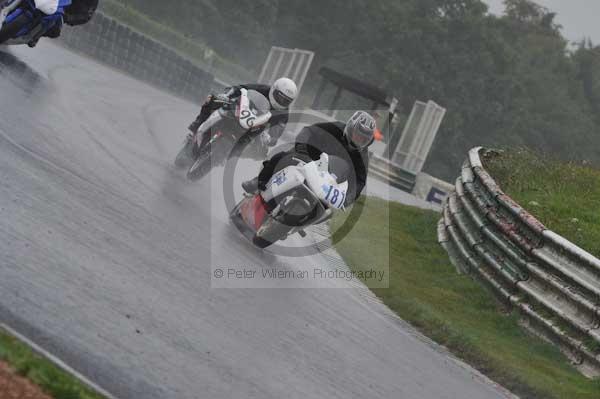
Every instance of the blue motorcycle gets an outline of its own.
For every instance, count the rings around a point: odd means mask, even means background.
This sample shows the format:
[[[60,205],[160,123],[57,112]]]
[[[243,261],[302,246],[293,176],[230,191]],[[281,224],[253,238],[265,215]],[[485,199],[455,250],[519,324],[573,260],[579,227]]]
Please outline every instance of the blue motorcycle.
[[[7,45],[17,45],[34,43],[47,32],[54,28],[61,28],[63,21],[64,9],[71,4],[71,0],[0,0],[0,44]]]

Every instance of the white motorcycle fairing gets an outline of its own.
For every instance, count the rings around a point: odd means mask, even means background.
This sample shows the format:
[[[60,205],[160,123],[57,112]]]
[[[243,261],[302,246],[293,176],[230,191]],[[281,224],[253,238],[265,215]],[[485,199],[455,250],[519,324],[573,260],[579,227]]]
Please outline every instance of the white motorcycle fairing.
[[[240,231],[245,236],[258,248],[265,248],[296,233],[306,237],[305,228],[311,225],[320,224],[331,218],[334,210],[345,210],[344,205],[347,193],[348,185],[347,180],[337,184],[338,177],[331,173],[341,173],[345,176],[346,171],[342,168],[330,172],[329,156],[323,152],[319,160],[306,163],[297,159],[297,165],[289,166],[275,173],[267,185],[266,189],[258,193],[245,196],[230,213],[230,218]],[[272,201],[276,202],[274,209],[268,209],[267,204]],[[331,166],[336,169],[337,159]]]
[[[57,12],[59,5],[59,0],[34,0],[37,9],[43,12],[43,13],[47,15],[51,15]]]
[[[329,158],[326,153],[322,153],[319,160],[310,162],[303,165],[289,166],[274,174],[266,189],[262,194],[263,199],[267,202],[287,192],[296,187],[306,183],[309,189],[322,201],[329,207],[343,210],[348,188],[347,180],[338,185],[335,179],[329,172]]]
[[[274,174],[270,181],[267,185],[266,190],[262,192],[262,197],[267,202],[303,184],[305,180],[305,175],[295,166],[289,166]]]
[[[329,173],[329,159],[327,153],[322,153],[319,161],[315,161],[307,164],[304,169],[307,185],[317,196],[323,202],[336,209],[343,209],[348,189],[348,184],[346,180],[340,184],[337,183],[335,177]]]
[[[263,125],[269,121],[272,115],[270,111],[265,112],[260,115],[260,111],[251,109],[250,105],[250,101],[248,97],[248,91],[243,88],[239,91],[241,92],[239,103],[238,117],[238,121],[241,127],[245,130],[250,130],[259,127]]]

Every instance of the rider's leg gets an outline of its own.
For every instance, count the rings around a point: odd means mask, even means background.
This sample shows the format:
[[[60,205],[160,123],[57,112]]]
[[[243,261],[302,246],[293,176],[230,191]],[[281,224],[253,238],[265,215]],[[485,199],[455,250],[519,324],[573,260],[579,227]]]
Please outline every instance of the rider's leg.
[[[211,127],[221,119],[219,112],[213,112],[202,124],[186,137],[183,149],[179,153],[175,162],[176,166],[181,168],[189,166],[187,162],[193,162],[198,155],[198,152],[196,148],[197,144],[197,134],[201,133],[201,142],[197,148],[203,148],[207,143],[210,138],[209,132]]]
[[[215,104],[213,100],[213,96],[212,95],[207,98],[205,102],[202,106],[199,114],[196,118],[190,125],[188,128],[195,135],[198,130],[202,123],[204,123],[213,112],[221,106],[219,104]]]
[[[223,119],[223,118],[218,110],[212,112],[208,118],[201,124],[195,133],[196,138],[199,134],[201,138],[201,142],[198,148],[202,148],[206,145],[210,138],[210,136],[208,133],[213,126]]]

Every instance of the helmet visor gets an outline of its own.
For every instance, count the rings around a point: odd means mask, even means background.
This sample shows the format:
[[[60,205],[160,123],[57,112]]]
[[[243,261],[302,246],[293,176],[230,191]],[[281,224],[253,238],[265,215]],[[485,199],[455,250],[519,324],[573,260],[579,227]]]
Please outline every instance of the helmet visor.
[[[283,107],[287,107],[292,103],[293,99],[286,95],[282,92],[279,90],[275,90],[273,94],[273,97],[278,104]]]
[[[354,146],[361,149],[366,147],[370,145],[373,139],[373,131],[370,130],[366,131],[359,127],[351,130],[350,139]]]

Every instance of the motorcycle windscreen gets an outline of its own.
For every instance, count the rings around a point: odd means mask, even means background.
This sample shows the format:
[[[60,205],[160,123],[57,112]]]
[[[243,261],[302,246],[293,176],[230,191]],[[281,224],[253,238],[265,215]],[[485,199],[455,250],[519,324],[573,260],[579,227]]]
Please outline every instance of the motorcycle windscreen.
[[[351,169],[348,162],[342,158],[335,156],[329,156],[329,173],[335,177],[338,184],[343,182],[348,181],[351,173]]]
[[[259,92],[254,90],[248,90],[248,99],[252,107],[257,115],[261,115],[266,113],[270,111],[271,106],[269,100],[263,95]]]

